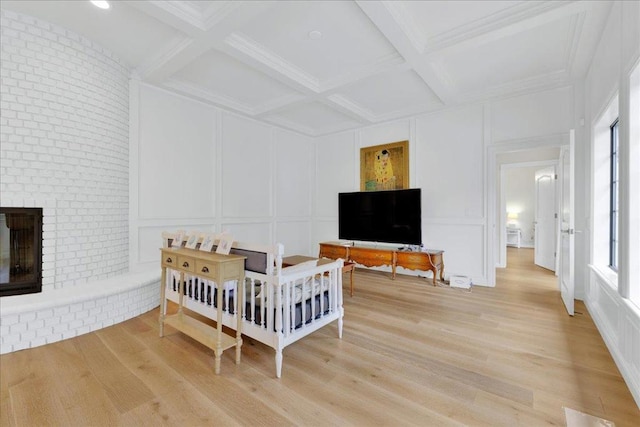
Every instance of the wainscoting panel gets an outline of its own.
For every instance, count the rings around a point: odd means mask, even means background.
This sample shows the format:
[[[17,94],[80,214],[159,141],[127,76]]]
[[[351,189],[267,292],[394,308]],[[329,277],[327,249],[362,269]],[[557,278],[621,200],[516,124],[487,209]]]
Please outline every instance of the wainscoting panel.
[[[621,297],[616,290],[594,271],[590,270],[585,302],[590,314],[633,396],[636,402],[640,408],[640,309],[628,300]]]
[[[272,182],[274,178],[272,132],[271,127],[227,113],[223,113],[222,124],[222,183],[222,192],[220,196],[222,203],[222,217],[247,218],[271,216],[273,211]]]
[[[423,220],[423,243],[426,248],[444,250],[445,275],[447,279],[451,274],[470,276],[474,285],[486,285],[487,281],[484,258],[478,254],[484,254],[485,240],[484,242],[485,228],[482,223],[452,224],[435,222],[435,220]]]
[[[484,184],[483,111],[481,106],[472,106],[416,118],[416,128],[415,161],[418,166],[415,172],[417,187],[422,188],[422,217],[441,218],[476,218],[484,215],[484,203],[485,189]],[[483,248],[474,257],[484,252]]]
[[[328,137],[317,143],[316,156],[316,194],[314,210],[315,216],[324,217],[338,217],[338,192],[359,191],[359,185],[355,181],[354,177],[359,169],[359,158],[354,153],[354,135],[351,131],[339,135]],[[336,234],[332,239],[338,238]]]
[[[278,221],[276,224],[276,242],[284,244],[285,256],[298,255],[317,256],[318,250],[314,244],[315,249],[310,248],[309,240],[311,225],[309,220],[292,220],[290,221]]]
[[[292,133],[280,130],[275,130],[276,149],[275,168],[276,181],[275,196],[276,201],[275,208],[277,217],[298,217],[303,216],[308,217],[311,213],[311,196],[314,147],[309,139]]]
[[[272,239],[273,233],[271,221],[266,221],[262,222],[223,222],[221,225],[220,231],[227,231],[231,233],[236,241],[255,242],[266,244],[272,244],[277,243]]]
[[[312,246],[321,242],[338,240],[338,222],[337,218],[314,218],[312,226],[311,239]],[[319,252],[319,246],[315,246],[315,253]]]
[[[177,96],[146,85],[140,85],[139,132],[137,167],[138,193],[138,210],[140,218],[181,218],[214,216],[214,200],[216,153],[213,139],[215,132],[215,109],[194,101]]]

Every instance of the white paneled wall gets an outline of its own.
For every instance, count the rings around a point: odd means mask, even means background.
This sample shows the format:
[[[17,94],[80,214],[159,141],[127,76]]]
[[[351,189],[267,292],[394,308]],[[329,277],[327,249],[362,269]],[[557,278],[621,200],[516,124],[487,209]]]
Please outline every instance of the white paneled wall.
[[[337,218],[338,206],[337,192],[359,191],[359,169],[354,166],[359,163],[359,151],[356,147],[354,132],[348,132],[328,137],[319,138],[316,147],[315,169],[316,173],[314,208],[314,213],[318,218],[328,217],[332,219]],[[337,227],[335,233],[337,234]]]
[[[448,218],[479,219],[484,216],[484,179],[483,110],[481,106],[472,106],[464,108],[437,113],[416,118],[416,161],[419,166],[416,171],[416,186],[423,188],[423,217],[428,219],[433,218]],[[429,243],[429,236],[424,235],[422,239]],[[432,242],[437,245],[442,242]]]
[[[274,134],[277,142],[276,149],[275,167],[276,187],[275,212],[278,217],[309,217],[311,213],[311,207],[314,172],[312,167],[313,161],[313,145],[311,141],[301,141],[301,137],[278,129]]]
[[[306,221],[279,221],[276,223],[277,231],[277,241],[283,244],[288,255],[297,254],[305,254],[317,256],[319,250],[318,246],[312,243],[310,246],[311,232],[311,224],[310,219]]]
[[[136,127],[132,141],[131,183],[132,189],[131,218],[132,235],[131,264],[139,269],[155,266],[158,261],[158,249],[161,245],[160,233],[164,230],[230,231],[237,240],[268,243],[284,243],[286,254],[314,254],[318,250],[310,243],[312,194],[314,175],[314,147],[312,139],[227,112],[149,85],[133,83],[133,104],[138,106]]]
[[[222,123],[221,140],[216,142],[222,145],[222,162],[221,166],[222,190],[220,198],[222,207],[221,212],[223,218],[270,218],[274,211],[274,193],[275,157],[273,135],[273,128],[264,124],[229,114],[224,112]]]
[[[543,135],[549,135],[560,132],[566,132],[573,121],[573,106],[572,99],[573,89],[569,87],[541,92],[524,96],[520,96],[497,101],[492,104],[491,125],[492,141],[497,143],[532,138],[537,138]]]
[[[336,240],[338,236],[337,207],[337,193],[348,191],[359,191],[359,149],[363,147],[404,140],[410,140],[410,179],[413,188],[422,188],[423,241],[426,247],[445,250],[446,274],[462,274],[471,276],[475,283],[487,284],[485,251],[486,227],[484,208],[484,157],[483,106],[472,106],[393,122],[380,126],[374,126],[318,139],[316,150],[317,188],[314,212],[314,243],[325,240]],[[426,274],[399,270],[408,274]]]
[[[215,145],[211,144],[216,132],[215,110],[203,104],[180,97],[172,97],[169,102],[167,93],[142,85],[140,89],[139,116],[139,140],[137,144],[137,164],[138,200],[139,218],[144,219],[157,219],[194,217],[212,219],[215,215],[215,209],[212,189],[216,184],[216,158]]]
[[[629,225],[633,222],[637,225],[638,217],[632,218],[633,212],[629,207],[631,200],[637,201],[638,194],[626,191],[632,167],[637,171],[638,164],[632,165],[630,157],[624,156],[637,141],[631,139],[624,128],[625,124],[638,123],[638,117],[630,110],[630,74],[640,61],[640,2],[616,2],[612,9],[585,81],[585,140],[582,149],[583,166],[587,169],[587,177],[596,177],[595,182],[584,182],[587,211],[582,239],[586,260],[576,266],[586,269],[583,279],[585,303],[595,323],[636,401],[640,407],[640,307],[625,296],[625,290],[638,285],[638,278],[626,273],[638,262],[638,254],[629,252],[629,245],[625,246],[621,243],[633,237]],[[613,281],[611,271],[602,262],[598,254],[603,252],[602,239],[594,239],[591,228],[602,224],[602,220],[588,215],[594,212],[603,183],[599,181],[594,171],[598,169],[595,144],[600,143],[602,139],[597,137],[598,127],[596,126],[611,103],[618,97],[617,110],[621,125],[620,140],[620,226],[619,269]],[[587,270],[586,263],[594,265],[592,269]]]
[[[422,211],[423,241],[426,247],[445,250],[445,275],[457,274],[470,276],[475,284],[494,286],[496,255],[490,251],[495,225],[499,218],[489,217],[488,147],[518,144],[531,140],[551,141],[554,146],[572,126],[571,117],[573,112],[572,91],[565,88],[481,105],[471,105],[374,126],[318,138],[316,150],[316,166],[317,174],[312,243],[337,239],[337,193],[345,191],[357,191],[359,187],[359,148],[367,146],[410,139],[410,179],[413,188],[422,188]],[[514,109],[526,115],[525,119],[511,120]],[[553,116],[552,120],[545,122],[546,116]],[[527,155],[535,159],[535,151]],[[405,271],[408,274],[425,274]],[[527,161],[526,156],[518,161]],[[539,150],[550,150],[544,146]]]

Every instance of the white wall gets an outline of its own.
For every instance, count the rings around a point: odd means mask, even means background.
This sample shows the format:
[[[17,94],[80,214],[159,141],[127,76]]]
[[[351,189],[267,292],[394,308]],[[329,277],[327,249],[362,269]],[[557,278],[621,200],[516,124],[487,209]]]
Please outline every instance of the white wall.
[[[585,82],[585,138],[587,143],[581,155],[587,166],[586,178],[582,190],[585,195],[585,205],[589,207],[589,214],[585,220],[585,238],[586,257],[576,263],[576,271],[582,271],[585,279],[585,302],[602,336],[636,401],[640,407],[640,307],[627,298],[630,286],[638,286],[640,277],[632,276],[640,254],[630,252],[630,227],[634,223],[637,228],[637,210],[634,219],[630,218],[632,201],[638,204],[638,193],[627,191],[632,170],[637,174],[638,164],[631,161],[624,153],[631,148],[632,143],[638,146],[638,140],[631,141],[625,124],[638,123],[638,115],[631,115],[629,90],[630,86],[630,73],[640,60],[640,2],[616,2],[613,7]],[[595,201],[596,183],[591,181],[597,165],[591,165],[597,139],[594,129],[617,93],[619,102],[617,109],[621,124],[620,143],[621,150],[620,165],[620,253],[618,275],[614,280],[597,267],[590,271],[587,264],[597,262],[594,256],[598,248],[592,246],[598,242],[593,239],[592,231],[596,224],[590,214]]]
[[[136,269],[143,269],[157,264],[162,231],[190,230],[231,232],[237,241],[252,241],[267,244],[284,243],[286,255],[298,254],[311,255],[318,251],[310,244],[312,191],[314,182],[313,141],[309,138],[233,114],[133,80],[131,86],[132,107],[131,168],[131,265]]]
[[[312,243],[337,239],[337,193],[344,191],[357,191],[359,187],[359,149],[363,147],[408,139],[410,143],[410,180],[412,188],[423,188],[423,241],[426,247],[445,250],[446,275],[457,274],[470,276],[475,284],[495,285],[495,254],[491,255],[495,244],[489,241],[498,239],[496,228],[500,221],[494,206],[490,214],[490,200],[495,201],[496,181],[489,183],[487,147],[496,146],[492,163],[495,169],[498,152],[520,151],[531,145],[550,150],[562,143],[572,125],[573,101],[571,88],[560,89],[493,102],[495,103],[471,105],[323,137],[318,138],[316,161],[317,176]],[[490,190],[494,191],[494,198],[490,199]]]
[[[65,29],[25,15],[2,10],[1,40],[0,131],[0,188],[3,206],[30,207],[44,207],[43,246],[43,270],[52,272],[43,276],[43,294],[53,290],[115,275],[128,270],[128,123],[129,115],[128,92],[128,68],[108,51],[79,35]]]
[[[520,228],[521,232],[521,246],[526,247],[534,247],[534,231],[533,231],[535,215],[535,172],[543,167],[535,167],[526,167],[510,168],[505,170],[505,193],[506,211],[509,212],[513,211],[518,213],[518,219],[508,219],[507,223],[513,223],[515,228]]]

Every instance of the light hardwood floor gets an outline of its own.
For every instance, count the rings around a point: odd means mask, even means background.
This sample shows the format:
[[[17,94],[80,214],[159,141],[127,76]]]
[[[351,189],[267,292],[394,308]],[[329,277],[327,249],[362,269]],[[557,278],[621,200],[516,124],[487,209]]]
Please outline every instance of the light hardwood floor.
[[[392,282],[389,274],[358,269],[355,273],[355,293],[351,299],[346,291],[344,338],[339,341],[335,324],[319,331],[284,349],[283,378],[276,380],[272,348],[245,339],[240,366],[233,363],[233,352],[224,352],[220,376],[213,374],[213,351],[168,328],[166,338],[158,338],[158,309],[120,324],[65,341],[0,356],[0,422],[2,426],[171,425],[189,426],[206,425],[463,425],[512,426],[565,425],[563,406],[613,421],[619,426],[640,426],[640,413],[583,304],[577,301],[575,318],[565,315],[553,274],[532,265],[532,250],[509,248],[509,269],[499,270],[496,288],[473,287],[471,291],[431,285],[431,281],[400,275]]]

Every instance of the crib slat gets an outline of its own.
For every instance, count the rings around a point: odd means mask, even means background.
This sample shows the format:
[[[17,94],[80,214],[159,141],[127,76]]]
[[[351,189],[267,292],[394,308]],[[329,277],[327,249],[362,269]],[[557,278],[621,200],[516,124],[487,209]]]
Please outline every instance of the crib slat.
[[[267,295],[270,297],[263,296],[266,298],[267,308],[264,318],[266,318],[266,326],[268,331],[270,331],[275,327],[276,332],[281,331],[282,327],[283,327],[282,312],[281,310],[276,310],[275,315],[275,320],[273,314],[274,310],[274,297],[273,299],[275,285],[268,283],[267,290],[268,290]],[[281,305],[282,301],[282,297],[280,293],[280,288],[278,288],[278,293],[276,296],[276,304]]]
[[[281,311],[280,307],[286,308],[286,314],[284,317],[285,322],[284,327],[283,333],[285,337],[288,337],[292,322],[291,316],[292,314],[291,304],[291,282],[287,282],[284,288],[285,292],[283,304],[278,304],[278,311]],[[295,312],[293,314],[295,317]],[[293,323],[295,320],[293,318]]]
[[[301,323],[300,327],[305,329],[306,325],[306,281],[306,277],[302,277],[302,282],[300,286],[301,292],[300,298],[301,312]],[[296,329],[295,314],[295,307],[297,300],[297,296],[295,292],[296,287],[294,284],[294,295],[295,301],[294,299],[293,309],[294,313],[293,318],[292,329]]]
[[[320,318],[324,317],[324,298],[325,280],[329,280],[328,284],[332,283],[330,282],[330,276],[328,277],[323,274],[319,277],[320,288],[319,291],[319,300]],[[328,285],[327,290],[327,294],[330,295],[330,291],[330,287]]]

